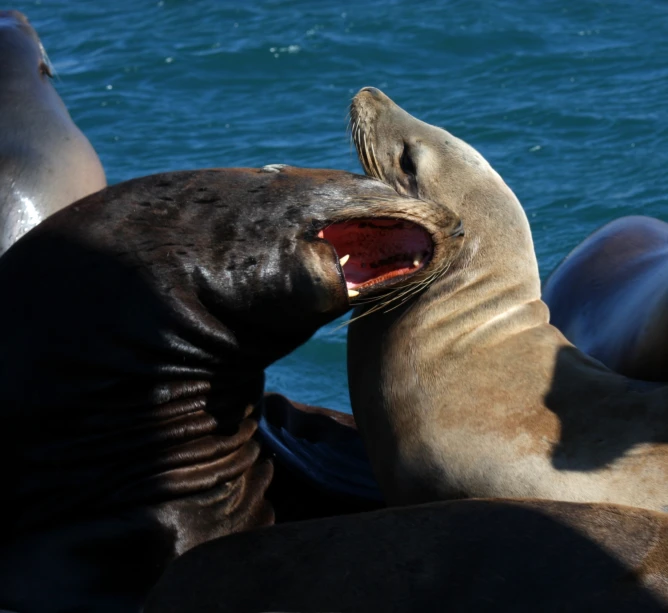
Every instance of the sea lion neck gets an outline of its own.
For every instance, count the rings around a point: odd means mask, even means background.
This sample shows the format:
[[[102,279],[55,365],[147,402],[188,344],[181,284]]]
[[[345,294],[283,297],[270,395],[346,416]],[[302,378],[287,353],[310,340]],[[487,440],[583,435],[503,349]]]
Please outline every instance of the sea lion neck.
[[[507,336],[509,326],[515,326],[518,333],[531,327],[546,324],[548,317],[547,309],[540,299],[540,282],[529,224],[519,201],[503,181],[490,167],[490,174],[483,183],[459,198],[457,202],[447,198],[447,204],[461,217],[465,231],[465,238],[461,252],[442,275],[400,308],[366,314],[371,307],[357,309],[355,315],[377,319],[382,327],[398,326],[402,334],[408,332],[418,340],[422,334],[428,335],[437,334],[441,340],[440,346],[452,351],[465,351],[472,344],[493,343],[497,333]],[[484,296],[484,309],[477,301],[477,296]],[[404,356],[409,360],[420,352]],[[497,330],[502,322],[503,331]]]
[[[457,208],[467,232],[462,252],[447,272],[416,298],[410,317],[430,329],[438,328],[444,344],[454,351],[466,350],[473,344],[493,343],[498,332],[498,323],[503,325],[502,336],[506,336],[510,327],[519,332],[531,327],[546,324],[549,314],[540,299],[540,279],[529,225],[519,201],[495,172],[488,180],[488,184],[466,194]]]
[[[209,314],[185,278],[182,285],[162,273],[151,285],[138,270],[83,244],[44,233],[31,234],[4,255],[0,274],[6,286],[16,290],[2,301],[1,313],[8,325],[2,329],[0,380],[6,395],[3,404],[4,451],[23,467],[8,478],[18,515],[11,519],[16,532],[92,516],[102,510],[113,512],[142,505],[159,505],[175,496],[197,493],[211,476],[211,467],[231,456],[225,477],[232,483],[239,481],[259,458],[259,446],[252,440],[256,427],[256,410],[262,397],[265,364],[273,357],[249,354],[241,348],[238,333]],[[174,475],[189,466],[190,478],[177,480]]]

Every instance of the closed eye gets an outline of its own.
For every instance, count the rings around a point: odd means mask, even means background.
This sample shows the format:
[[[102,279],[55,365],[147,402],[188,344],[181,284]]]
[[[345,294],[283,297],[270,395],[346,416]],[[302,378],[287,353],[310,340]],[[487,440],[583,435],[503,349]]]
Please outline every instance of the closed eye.
[[[39,66],[40,74],[48,76],[49,78],[53,78],[53,75],[50,67],[48,63],[43,61],[41,61]]]
[[[414,163],[409,151],[409,147],[405,144],[400,160],[400,166],[402,171],[406,174],[412,177],[416,177],[417,171]]]

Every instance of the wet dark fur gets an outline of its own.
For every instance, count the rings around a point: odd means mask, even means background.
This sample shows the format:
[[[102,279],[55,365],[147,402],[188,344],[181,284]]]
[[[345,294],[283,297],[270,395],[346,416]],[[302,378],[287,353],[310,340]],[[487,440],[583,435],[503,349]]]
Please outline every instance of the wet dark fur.
[[[333,220],[401,211],[402,199],[377,181],[343,172],[285,168],[279,172],[239,169],[178,172],[137,179],[105,189],[57,213],[16,243],[0,260],[0,390],[0,439],[4,516],[0,555],[0,608],[34,611],[86,610],[91,611],[137,610],[145,593],[171,559],[200,542],[273,522],[273,510],[263,496],[272,478],[272,464],[263,458],[255,434],[263,390],[264,368],[308,339],[317,329],[350,308],[334,248],[317,238],[318,229]]]
[[[342,613],[416,613],[441,611],[586,613],[599,611],[660,613],[668,606],[667,571],[668,515],[618,505],[565,503],[553,501],[469,500],[437,503],[272,527],[212,541],[187,553],[170,567],[147,601],[146,613],[229,613],[278,611],[308,613],[331,611]]]

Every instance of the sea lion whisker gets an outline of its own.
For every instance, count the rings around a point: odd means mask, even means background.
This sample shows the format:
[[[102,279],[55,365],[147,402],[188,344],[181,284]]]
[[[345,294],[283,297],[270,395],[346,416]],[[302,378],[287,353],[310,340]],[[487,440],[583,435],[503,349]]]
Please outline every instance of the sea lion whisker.
[[[362,156],[360,152],[360,147],[361,147],[359,135],[360,134],[359,125],[359,118],[354,125],[354,139],[355,147],[358,159],[365,170],[366,171],[365,161]]]
[[[402,285],[387,292],[378,297],[364,300],[358,300],[356,304],[370,303],[384,300],[383,306],[387,306],[402,298],[407,297],[400,303],[402,303],[423,288],[427,286],[446,272],[450,266],[450,262],[445,262],[444,265],[432,272],[424,278],[419,280],[410,280],[406,285]]]
[[[382,296],[358,300],[356,301],[356,305],[378,303],[361,314],[348,320],[335,328],[336,331],[363,317],[379,310],[402,298],[406,293],[411,291],[415,283],[408,285],[408,287],[402,286],[382,295]],[[402,291],[398,296],[393,296],[388,300],[388,294],[397,293],[395,292]]]
[[[366,136],[364,132],[362,132],[362,136],[364,148],[364,151],[367,163],[371,170],[370,174],[376,178],[380,180],[380,176],[376,173],[374,168],[371,165],[371,158],[367,147]]]
[[[373,306],[363,313],[358,316],[350,319],[344,324],[347,325],[365,316],[375,312],[379,310],[384,304],[385,303],[381,302],[380,303]]]
[[[355,141],[358,158],[363,167],[367,173],[384,182],[389,184],[382,172],[379,164],[370,137],[369,140],[369,148],[367,145],[366,131],[362,126],[362,122],[358,116],[356,123],[358,136]],[[363,140],[364,145],[361,144]],[[361,133],[361,139],[359,136]],[[370,147],[371,153],[369,152]]]
[[[380,166],[376,157],[375,151],[372,142],[370,142],[370,146],[373,160],[377,170],[377,175],[380,180],[386,183],[388,183],[387,182],[384,175],[381,170]]]
[[[403,304],[424,288],[431,284],[434,280],[444,274],[450,266],[450,263],[446,262],[444,266],[428,275],[423,279],[410,283],[406,286],[400,287],[403,291],[398,295],[394,296],[390,299],[385,301],[384,306],[388,306],[398,301],[398,304],[383,312],[387,313]],[[384,294],[382,298],[387,297]]]
[[[381,308],[384,303],[379,304],[375,305],[370,308],[362,313],[354,317],[349,318],[349,319],[332,330],[337,331],[350,324],[370,314],[375,312]],[[374,300],[368,300],[368,304]],[[374,299],[379,301],[379,298]],[[362,301],[356,301],[358,303]]]
[[[384,312],[388,312],[404,303],[425,286],[431,283],[438,274],[443,272],[443,270],[439,270],[433,272],[424,279],[416,282],[411,282],[407,285],[389,291],[380,296],[356,301],[356,305],[378,303],[361,314],[348,320],[334,329],[338,330],[363,317],[377,311],[390,305],[397,301],[401,301],[396,305]],[[402,292],[388,299],[389,294],[395,294],[398,292]],[[448,269],[449,264],[441,268]]]
[[[351,158],[352,156],[353,148],[355,147],[354,140],[354,138],[352,130],[352,117],[350,117],[348,123],[346,130],[347,135],[349,143],[349,151]]]
[[[370,152],[370,147],[367,146],[366,132],[362,131],[362,134],[364,142],[365,150],[366,154],[369,159],[369,163],[372,167],[373,171],[373,176],[378,179],[382,181],[382,177],[379,171],[377,166],[376,161]],[[369,146],[370,144],[370,138],[369,140]]]
[[[393,297],[392,299],[386,302],[384,306],[388,307],[393,304],[394,306],[385,310],[384,313],[388,313],[400,306],[413,297],[421,288],[421,284],[416,284],[410,287],[406,292],[398,296]]]
[[[366,162],[360,154],[360,141],[359,120],[353,126],[353,140],[357,154],[358,154],[358,158],[365,172],[365,173],[369,173],[368,166],[367,168]]]

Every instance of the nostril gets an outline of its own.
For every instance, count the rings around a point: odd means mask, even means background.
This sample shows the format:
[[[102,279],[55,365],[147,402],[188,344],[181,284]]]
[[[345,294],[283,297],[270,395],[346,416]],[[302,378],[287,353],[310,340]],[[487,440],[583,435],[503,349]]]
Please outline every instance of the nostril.
[[[361,89],[360,92],[366,92],[372,95],[373,99],[380,100],[382,96],[382,92],[378,89],[377,88],[368,86]]]

